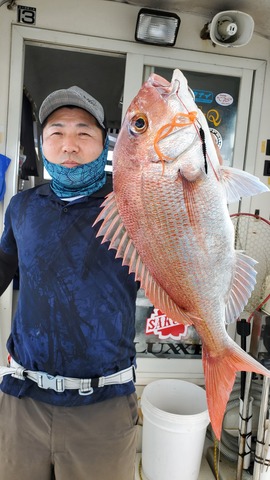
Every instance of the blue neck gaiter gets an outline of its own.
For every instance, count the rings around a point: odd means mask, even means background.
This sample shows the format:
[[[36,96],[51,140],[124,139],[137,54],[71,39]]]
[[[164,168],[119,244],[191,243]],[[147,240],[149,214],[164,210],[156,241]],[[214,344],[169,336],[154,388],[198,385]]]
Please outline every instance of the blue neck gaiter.
[[[107,135],[103,151],[97,159],[91,162],[72,168],[63,167],[63,166],[49,162],[42,153],[44,166],[49,174],[52,178],[51,187],[56,195],[61,198],[65,198],[90,195],[99,190],[106,182],[106,176],[105,167],[107,158],[109,143],[109,139]]]

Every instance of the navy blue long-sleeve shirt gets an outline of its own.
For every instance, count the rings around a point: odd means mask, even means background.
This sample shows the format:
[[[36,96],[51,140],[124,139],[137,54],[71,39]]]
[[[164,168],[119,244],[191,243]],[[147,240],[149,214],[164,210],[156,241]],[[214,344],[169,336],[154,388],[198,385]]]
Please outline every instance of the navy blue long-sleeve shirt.
[[[26,369],[46,372],[50,374],[81,378],[91,378],[111,374],[128,367],[135,362],[134,336],[135,332],[135,304],[137,285],[133,275],[128,274],[128,268],[122,266],[122,260],[115,258],[115,250],[108,250],[108,243],[102,244],[100,238],[96,238],[98,227],[92,226],[100,210],[100,206],[107,191],[105,187],[91,196],[68,202],[63,201],[52,192],[49,183],[20,193],[12,198],[5,215],[5,225],[0,247],[2,255],[0,281],[2,277],[3,289],[10,281],[8,275],[16,269],[16,258],[18,258],[20,288],[18,304],[7,345],[8,350],[12,357]],[[67,390],[62,393],[41,389],[29,379],[22,381],[8,375],[2,380],[1,389],[6,393],[17,396],[27,396],[52,404],[69,406],[87,404],[115,396],[128,394],[134,391],[133,382],[97,388],[92,395],[80,396],[77,391]],[[7,271],[7,278],[3,272]]]

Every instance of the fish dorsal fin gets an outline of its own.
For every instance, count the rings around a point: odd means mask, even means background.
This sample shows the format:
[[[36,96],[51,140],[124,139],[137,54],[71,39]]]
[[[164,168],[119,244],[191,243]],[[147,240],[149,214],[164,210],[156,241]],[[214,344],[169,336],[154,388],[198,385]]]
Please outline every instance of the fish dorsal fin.
[[[268,187],[263,183],[258,178],[251,174],[245,171],[231,167],[222,166],[220,167],[222,182],[225,188],[227,199],[227,203],[232,203],[240,200],[241,197],[247,197],[255,195],[261,193],[269,191]]]
[[[142,261],[132,241],[129,237],[121,218],[117,208],[114,192],[111,192],[106,198],[102,205],[103,209],[94,223],[95,226],[99,221],[103,221],[98,231],[97,236],[103,236],[102,243],[110,242],[109,249],[116,249],[116,258],[123,258],[123,265],[129,266],[129,273],[134,273],[136,281],[140,281],[141,286],[144,290],[146,295],[156,308],[158,308],[170,318],[184,324],[191,325],[196,317],[185,311],[175,304],[175,303],[165,291],[154,279]]]
[[[236,266],[233,284],[230,294],[230,296],[225,308],[225,322],[228,324],[234,322],[239,316],[243,311],[253,290],[256,283],[256,270],[253,268],[257,261],[237,250],[236,254],[237,258],[236,262]]]

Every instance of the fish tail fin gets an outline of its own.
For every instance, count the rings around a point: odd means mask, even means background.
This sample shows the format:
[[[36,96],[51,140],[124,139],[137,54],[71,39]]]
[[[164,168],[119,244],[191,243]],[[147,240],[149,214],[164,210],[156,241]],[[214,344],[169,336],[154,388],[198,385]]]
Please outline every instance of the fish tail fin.
[[[222,424],[228,400],[234,384],[237,372],[240,371],[252,372],[270,377],[270,370],[267,369],[247,353],[239,346],[233,342],[233,344],[226,347],[226,351],[222,351],[222,356],[218,357],[211,356],[206,348],[203,351],[203,361],[207,401],[211,425],[217,439],[220,440],[222,428]]]

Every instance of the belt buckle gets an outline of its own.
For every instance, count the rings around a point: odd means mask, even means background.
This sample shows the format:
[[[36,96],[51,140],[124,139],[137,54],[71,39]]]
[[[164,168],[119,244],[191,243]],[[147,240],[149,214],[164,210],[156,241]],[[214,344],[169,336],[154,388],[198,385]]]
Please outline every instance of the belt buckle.
[[[84,396],[90,395],[92,394],[94,390],[92,386],[91,387],[92,380],[90,379],[81,379],[80,383],[81,383],[80,387],[78,390],[79,395]]]
[[[64,392],[65,390],[64,377],[58,375],[56,376],[49,375],[48,373],[44,372],[38,372],[37,377],[37,383],[40,388],[47,389],[52,389],[56,391],[57,392]]]

